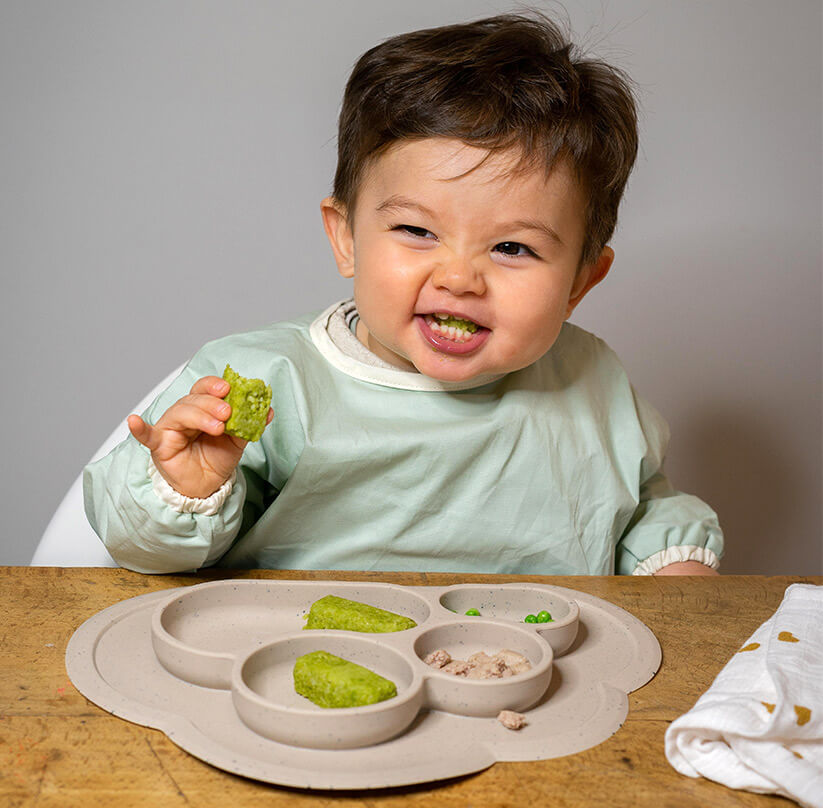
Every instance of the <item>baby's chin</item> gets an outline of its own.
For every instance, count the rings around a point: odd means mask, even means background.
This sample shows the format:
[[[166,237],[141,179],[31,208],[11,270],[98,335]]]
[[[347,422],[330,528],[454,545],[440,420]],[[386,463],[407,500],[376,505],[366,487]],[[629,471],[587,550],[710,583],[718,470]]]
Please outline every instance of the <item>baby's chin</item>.
[[[465,358],[455,357],[433,351],[435,358],[427,357],[423,360],[413,361],[415,367],[419,373],[442,382],[469,382],[497,378],[521,370],[529,366],[539,359],[539,356],[521,357],[520,361],[502,362],[467,362]]]
[[[418,372],[427,377],[444,382],[468,382],[505,374],[509,371],[492,369],[467,362],[463,359],[432,351],[433,356],[413,363]]]

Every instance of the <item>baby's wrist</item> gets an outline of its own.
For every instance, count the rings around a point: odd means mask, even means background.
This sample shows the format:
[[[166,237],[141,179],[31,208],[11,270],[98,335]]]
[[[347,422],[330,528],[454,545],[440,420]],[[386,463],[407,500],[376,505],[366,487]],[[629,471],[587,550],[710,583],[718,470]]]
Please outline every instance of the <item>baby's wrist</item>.
[[[148,464],[148,474],[151,481],[153,490],[159,499],[174,510],[183,513],[195,513],[205,515],[214,515],[219,512],[232,490],[236,477],[236,470],[214,491],[204,496],[192,496],[176,489],[161,473],[149,455]]]
[[[667,565],[656,571],[653,575],[719,575],[718,571],[707,565],[697,561],[690,560],[690,561],[675,562]]]

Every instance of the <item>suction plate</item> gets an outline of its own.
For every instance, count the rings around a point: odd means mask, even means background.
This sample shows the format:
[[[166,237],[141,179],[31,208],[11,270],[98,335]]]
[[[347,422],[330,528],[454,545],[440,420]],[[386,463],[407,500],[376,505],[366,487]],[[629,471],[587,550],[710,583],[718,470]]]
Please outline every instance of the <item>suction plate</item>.
[[[601,599],[565,588],[527,584],[406,587],[389,584],[306,581],[227,580],[145,595],[118,603],[87,620],[72,636],[65,658],[70,678],[81,693],[104,709],[129,721],[160,729],[181,748],[216,767],[259,780],[296,787],[332,789],[364,789],[420,783],[479,771],[498,760],[515,761],[554,758],[592,747],[618,731],[628,711],[627,694],[652,678],[662,660],[659,645],[647,627],[628,613]],[[365,707],[322,709],[295,693],[291,676],[296,657],[320,649],[356,662],[395,682],[396,697]],[[303,629],[304,619],[314,601],[330,593],[412,617],[416,628],[385,634]],[[472,680],[448,674],[422,662],[428,653],[441,647],[460,660],[478,651],[513,650],[529,658],[531,670],[505,679]],[[502,708],[525,712],[527,724],[517,732],[504,728],[495,718]],[[546,610],[554,619],[547,623],[523,623],[524,616]],[[481,616],[465,616],[467,609],[477,609]]]

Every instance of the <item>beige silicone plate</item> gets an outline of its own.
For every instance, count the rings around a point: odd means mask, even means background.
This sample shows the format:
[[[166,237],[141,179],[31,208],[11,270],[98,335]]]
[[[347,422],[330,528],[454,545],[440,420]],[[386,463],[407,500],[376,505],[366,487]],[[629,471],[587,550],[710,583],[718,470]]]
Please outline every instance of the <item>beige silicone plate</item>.
[[[535,760],[557,757],[590,748],[617,732],[628,711],[627,693],[645,684],[659,668],[661,653],[655,637],[642,622],[606,601],[566,588],[526,584],[407,587],[385,584],[302,581],[228,580],[134,597],[96,614],[76,631],[67,647],[66,664],[72,683],[89,699],[120,718],[159,729],[188,753],[224,770],[268,782],[303,788],[360,789],[412,784],[472,773],[499,761]],[[295,657],[319,648],[352,660],[396,682],[398,695],[365,708],[321,709],[294,692],[291,674]],[[386,634],[301,629],[312,602],[330,593],[410,616],[419,624],[410,630]],[[446,674],[423,663],[424,656],[438,647],[463,660],[476,651],[514,650],[530,658],[532,670],[506,679],[471,680]],[[495,718],[500,709],[524,711],[528,724],[518,731],[506,730]],[[555,618],[551,623],[525,624],[524,616],[545,609]],[[464,616],[468,608],[479,609],[481,617]]]

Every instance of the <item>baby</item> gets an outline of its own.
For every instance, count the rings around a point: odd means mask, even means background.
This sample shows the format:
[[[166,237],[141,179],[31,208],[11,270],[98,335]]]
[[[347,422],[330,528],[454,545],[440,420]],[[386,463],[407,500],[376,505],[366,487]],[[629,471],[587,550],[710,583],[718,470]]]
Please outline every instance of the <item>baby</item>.
[[[143,416],[129,416],[130,436],[109,455],[85,469],[84,484],[87,517],[117,563],[133,570],[157,573],[198,569],[203,566],[566,574],[713,574],[722,555],[723,539],[714,512],[697,498],[675,491],[661,471],[669,432],[659,415],[635,393],[616,357],[600,339],[566,322],[577,305],[607,275],[615,256],[610,246],[618,205],[637,153],[636,110],[628,83],[619,71],[599,61],[579,59],[557,27],[542,16],[506,15],[393,37],[368,51],[358,61],[347,84],[339,121],[338,162],[332,196],[321,202],[323,221],[340,274],[353,280],[353,296],[321,313],[208,343]],[[246,376],[262,378],[273,390],[273,412],[260,442],[250,443],[224,433],[229,385],[219,377],[227,363]]]

